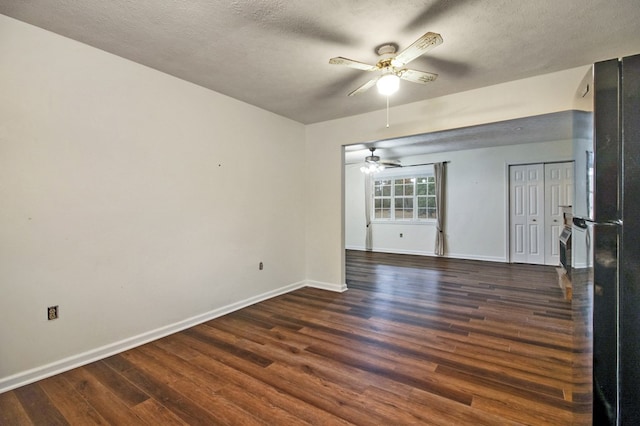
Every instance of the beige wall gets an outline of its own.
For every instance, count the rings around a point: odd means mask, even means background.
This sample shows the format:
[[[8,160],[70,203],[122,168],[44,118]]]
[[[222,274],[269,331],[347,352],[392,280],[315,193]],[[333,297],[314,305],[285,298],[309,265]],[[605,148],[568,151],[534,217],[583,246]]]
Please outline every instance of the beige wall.
[[[221,309],[305,283],[304,172],[304,126],[268,112],[104,52],[0,15],[0,302],[0,390],[27,379],[104,354],[206,318]],[[59,304],[60,319],[46,321],[46,307]],[[264,271],[257,270],[262,260]]]

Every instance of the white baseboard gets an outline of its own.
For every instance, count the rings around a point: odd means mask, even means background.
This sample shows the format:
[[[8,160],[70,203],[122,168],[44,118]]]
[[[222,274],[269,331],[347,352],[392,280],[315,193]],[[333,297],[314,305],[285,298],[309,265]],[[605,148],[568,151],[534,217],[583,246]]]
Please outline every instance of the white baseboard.
[[[335,291],[345,291],[346,287],[316,282],[302,281],[237,302],[175,323],[116,342],[56,361],[52,363],[38,367],[0,379],[0,393],[8,391],[55,375],[108,357],[186,329],[251,305],[295,290],[306,286]]]
[[[375,248],[371,250],[375,252],[376,252],[396,254],[402,254],[422,256],[436,256],[434,255],[436,254],[423,251],[413,250],[395,249],[379,248]]]
[[[485,256],[472,255],[464,254],[448,254],[444,257],[447,257],[456,259],[469,260],[475,260],[491,262],[508,263],[507,259],[503,257]]]
[[[348,289],[346,284],[339,284],[327,283],[315,281],[307,281],[305,286],[319,289],[342,293]]]
[[[501,257],[483,256],[463,254],[447,253],[441,257],[447,258],[469,260],[475,260],[506,263],[508,262],[505,258]],[[422,256],[432,257],[436,257],[435,253],[430,252],[410,250],[377,248],[374,248],[370,251],[375,252],[397,254],[402,254]],[[365,251],[367,250],[363,247],[345,247],[346,250]]]

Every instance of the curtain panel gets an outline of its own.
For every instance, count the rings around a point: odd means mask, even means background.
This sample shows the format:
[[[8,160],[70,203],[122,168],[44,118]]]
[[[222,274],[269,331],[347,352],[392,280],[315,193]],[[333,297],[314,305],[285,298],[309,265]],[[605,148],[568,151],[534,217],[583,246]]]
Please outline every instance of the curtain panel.
[[[365,233],[365,247],[367,251],[372,251],[372,229],[371,225],[372,207],[372,182],[373,182],[371,174],[366,174],[364,179],[365,191],[365,226],[366,224]]]
[[[436,236],[434,253],[439,256],[443,256],[445,251],[445,239],[444,234],[445,212],[444,206],[445,186],[445,162],[434,163],[435,191],[436,189]]]

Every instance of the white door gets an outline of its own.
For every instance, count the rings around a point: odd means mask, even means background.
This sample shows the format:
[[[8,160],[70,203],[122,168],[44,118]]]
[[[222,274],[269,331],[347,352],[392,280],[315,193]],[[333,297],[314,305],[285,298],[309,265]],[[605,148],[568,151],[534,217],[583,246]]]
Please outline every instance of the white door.
[[[510,258],[511,262],[538,264],[545,264],[544,223],[544,168],[543,164],[510,166]]]
[[[573,204],[574,172],[574,166],[573,162],[559,163],[545,164],[545,221],[546,225],[545,230],[545,264],[550,265],[559,265],[559,236],[563,228],[563,214],[561,206],[570,206]]]

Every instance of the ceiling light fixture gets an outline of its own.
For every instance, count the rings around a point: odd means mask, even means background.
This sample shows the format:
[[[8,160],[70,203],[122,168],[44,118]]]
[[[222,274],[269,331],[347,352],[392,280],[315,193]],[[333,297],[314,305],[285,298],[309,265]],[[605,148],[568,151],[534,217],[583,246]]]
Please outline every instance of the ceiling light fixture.
[[[399,82],[400,78],[390,70],[379,78],[376,84],[379,93],[383,95],[388,96],[393,94],[398,91],[399,87]]]
[[[367,174],[375,173],[383,171],[386,167],[380,163],[380,157],[374,154],[375,148],[369,148],[371,155],[365,157],[365,163],[360,169],[361,172]]]
[[[361,167],[360,170],[363,173],[368,174],[377,173],[382,171],[386,168],[385,167],[379,164],[375,164],[371,163],[372,164],[367,164]]]

